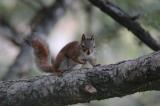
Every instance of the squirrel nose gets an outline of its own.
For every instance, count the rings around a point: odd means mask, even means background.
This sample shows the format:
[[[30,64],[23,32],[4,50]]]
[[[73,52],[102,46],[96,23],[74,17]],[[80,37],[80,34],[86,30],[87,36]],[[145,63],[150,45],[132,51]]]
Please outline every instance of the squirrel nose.
[[[87,55],[90,55],[90,50],[88,50],[87,53]]]

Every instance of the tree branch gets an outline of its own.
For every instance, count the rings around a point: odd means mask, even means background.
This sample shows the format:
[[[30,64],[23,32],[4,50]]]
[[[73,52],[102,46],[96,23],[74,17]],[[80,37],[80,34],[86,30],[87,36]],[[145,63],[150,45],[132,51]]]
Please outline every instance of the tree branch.
[[[63,16],[67,9],[67,6],[68,8],[71,4],[72,0],[57,0],[59,1],[55,1],[54,4],[48,7],[43,7],[38,11],[37,12],[31,21],[30,25],[31,23],[32,32],[37,32],[47,35],[50,30],[56,23],[59,19],[59,18]]]
[[[89,0],[91,3],[97,7],[102,11],[110,16],[116,21],[120,24],[127,28],[129,30],[143,42],[149,47],[153,50],[158,51],[156,50],[160,50],[160,43],[159,43],[153,38],[152,37],[149,32],[142,28],[140,24],[137,22],[135,20],[137,16],[133,16],[133,17],[129,15],[125,12],[119,7],[107,0],[106,1],[104,0]]]
[[[10,66],[8,70],[4,76],[1,80],[10,80],[24,78],[30,77],[29,76],[30,69],[31,71],[34,64],[33,55],[31,47],[25,43],[23,43],[20,48],[21,48],[20,52],[16,58],[14,63]]]
[[[23,38],[20,34],[20,33],[16,31],[16,29],[9,24],[3,17],[0,17],[0,35],[2,36],[3,34],[3,37],[7,38],[9,40],[14,44],[19,47],[22,43],[23,42]]]
[[[0,82],[0,102],[1,106],[45,106],[60,106],[78,103],[81,102],[81,103],[88,102],[92,100],[100,100],[115,97],[119,97],[135,93],[136,92],[151,90],[160,90],[159,83],[156,83],[156,81],[160,80],[160,75],[159,71],[160,67],[160,51],[148,55],[132,60],[123,61],[115,64],[106,65],[102,66],[98,66],[91,69],[70,70],[70,72],[65,72],[62,77],[58,77],[50,75],[48,76],[42,76],[36,77],[32,79],[26,80],[10,81]],[[150,82],[154,82],[153,84]]]

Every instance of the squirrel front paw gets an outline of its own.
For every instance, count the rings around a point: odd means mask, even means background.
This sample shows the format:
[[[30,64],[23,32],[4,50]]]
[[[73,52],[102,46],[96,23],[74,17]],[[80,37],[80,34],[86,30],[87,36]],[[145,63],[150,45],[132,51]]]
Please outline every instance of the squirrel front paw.
[[[82,59],[81,58],[82,64],[86,64],[87,60],[86,59]]]
[[[56,71],[55,70],[54,75],[55,75],[59,77],[62,76],[63,72],[60,70]]]

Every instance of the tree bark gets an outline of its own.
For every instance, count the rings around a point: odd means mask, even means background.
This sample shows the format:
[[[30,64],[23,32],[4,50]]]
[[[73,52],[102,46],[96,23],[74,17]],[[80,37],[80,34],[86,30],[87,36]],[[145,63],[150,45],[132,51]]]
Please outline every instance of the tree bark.
[[[160,72],[159,74],[160,66],[160,51],[147,55],[143,56],[139,58],[132,60],[128,60],[113,64],[101,66],[97,66],[93,68],[89,69],[71,70],[67,71],[60,77],[52,75],[41,76],[30,79],[25,80],[9,81],[0,81],[0,105],[3,106],[60,106],[78,103],[88,102],[92,100],[100,100],[115,97],[120,97],[132,94],[136,92],[140,92],[150,90],[160,90],[159,82],[160,78]],[[94,90],[94,92],[90,92]]]
[[[135,16],[132,16],[128,14],[119,7],[116,5],[112,3],[108,0],[89,0],[89,1],[103,12],[109,15],[110,16],[116,21],[120,24],[127,28],[130,31],[143,42],[149,47],[153,50],[156,51],[160,50],[160,43],[155,40],[150,34],[150,33],[141,27],[141,25],[135,20],[139,17]]]

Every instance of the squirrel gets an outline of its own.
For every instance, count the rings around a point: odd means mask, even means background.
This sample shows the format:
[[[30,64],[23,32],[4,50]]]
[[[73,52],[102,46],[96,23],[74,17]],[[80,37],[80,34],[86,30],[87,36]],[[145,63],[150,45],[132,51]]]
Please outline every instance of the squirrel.
[[[36,62],[37,65],[42,71],[47,72],[53,73],[59,76],[60,75],[62,74],[64,70],[72,69],[76,69],[77,65],[81,65],[78,67],[80,68],[84,65],[88,63],[92,66],[96,65],[96,60],[95,51],[96,53],[95,44],[95,40],[93,35],[89,36],[91,37],[86,37],[84,33],[83,35],[82,33],[81,42],[75,41],[69,43],[64,46],[60,51],[54,61],[53,60],[51,57],[48,45],[47,44],[45,41],[37,37],[31,37],[31,39],[29,39],[29,43],[31,46],[33,48]]]

